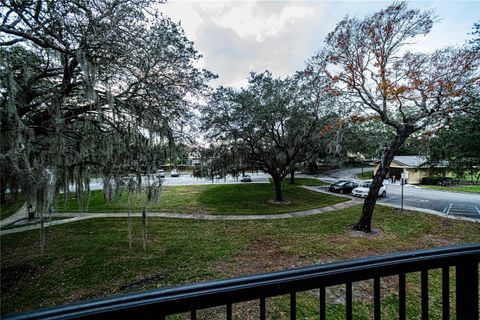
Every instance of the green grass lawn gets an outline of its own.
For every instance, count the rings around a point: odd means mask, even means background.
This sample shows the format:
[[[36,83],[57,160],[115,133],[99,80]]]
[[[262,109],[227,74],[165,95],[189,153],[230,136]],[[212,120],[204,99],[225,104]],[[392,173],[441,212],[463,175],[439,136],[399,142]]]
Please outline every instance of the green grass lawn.
[[[295,184],[297,185],[316,186],[328,186],[331,184],[330,183],[322,181],[318,179],[312,178],[295,178]],[[289,184],[289,179],[288,177],[284,180],[284,184]]]
[[[430,189],[439,190],[449,191],[458,192],[467,192],[480,193],[480,185],[472,185],[456,187],[437,186],[429,185],[422,185],[422,187]]]
[[[159,204],[148,208],[150,212],[166,211],[184,213],[234,214],[272,214],[306,210],[335,204],[347,200],[345,199],[300,188],[298,184],[321,184],[321,181],[314,179],[298,179],[296,185],[283,184],[284,199],[291,201],[289,204],[273,204],[268,201],[274,198],[273,184],[227,184],[184,186],[171,186],[162,191]],[[126,212],[126,194],[118,203],[105,204],[102,191],[91,191],[89,207],[84,207],[82,211],[89,212]],[[63,196],[57,201],[56,210],[60,212],[79,212],[79,203],[71,194],[65,206]],[[138,195],[132,201],[133,211],[140,212],[143,205],[143,197]]]
[[[357,179],[364,180],[368,180],[372,179],[373,175],[373,170],[368,170],[370,171],[364,171],[362,175],[362,173],[357,174]]]
[[[480,228],[478,224],[441,218],[436,216],[410,212],[401,214],[394,209],[377,206],[373,224],[383,232],[375,237],[359,237],[352,234],[349,227],[358,219],[361,206],[339,211],[301,218],[254,221],[213,221],[149,218],[148,223],[148,244],[146,252],[142,250],[140,218],[134,219],[133,246],[129,249],[127,237],[127,220],[123,218],[95,219],[46,228],[46,248],[43,256],[39,256],[38,231],[1,236],[1,314],[141,290],[270,271],[321,263],[409,250],[480,241]],[[371,281],[354,283],[355,319],[372,319]],[[396,310],[396,282],[386,277],[382,282],[384,319],[394,318]],[[418,273],[407,275],[409,318],[418,318],[420,307]],[[300,319],[313,319],[317,311],[318,295],[307,292],[298,296],[298,314]],[[328,290],[328,319],[344,319],[344,305],[337,299],[343,295],[342,287],[333,287]],[[438,315],[441,309],[438,305],[441,295],[439,288],[440,274],[434,271],[431,275],[430,300],[432,304],[431,315]],[[287,298],[280,297],[267,300],[269,315],[276,319],[288,314]],[[217,314],[215,310],[207,310],[204,319],[222,319],[223,315]],[[252,312],[248,305],[244,308],[234,307],[234,313],[248,314]]]

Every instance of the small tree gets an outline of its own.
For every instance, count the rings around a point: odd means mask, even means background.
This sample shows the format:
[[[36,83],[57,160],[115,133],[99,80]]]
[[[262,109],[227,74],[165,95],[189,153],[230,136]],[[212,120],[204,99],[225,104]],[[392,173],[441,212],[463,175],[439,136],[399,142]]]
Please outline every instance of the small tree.
[[[354,105],[353,112],[357,114],[377,114],[383,123],[391,127],[395,131],[395,136],[388,146],[384,148],[379,168],[374,177],[370,191],[364,203],[361,216],[354,229],[370,233],[372,216],[379,189],[388,171],[395,154],[410,135],[424,129],[435,130],[456,112],[466,87],[471,86],[478,72],[479,52],[471,48],[448,48],[428,53],[413,53],[406,51],[406,46],[422,35],[429,33],[436,18],[432,12],[407,8],[406,2],[393,4],[382,10],[361,20],[347,17],[337,24],[336,29],[327,36],[325,50],[312,60],[326,60],[329,64],[325,71],[332,81],[332,87],[342,93],[344,99]]]

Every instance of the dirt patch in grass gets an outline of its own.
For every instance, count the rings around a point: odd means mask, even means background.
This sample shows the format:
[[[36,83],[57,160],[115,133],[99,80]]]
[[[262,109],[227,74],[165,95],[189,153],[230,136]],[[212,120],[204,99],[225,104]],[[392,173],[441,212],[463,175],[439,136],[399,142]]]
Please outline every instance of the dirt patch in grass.
[[[366,233],[361,231],[353,230],[351,230],[348,232],[349,236],[359,238],[375,238],[380,236],[384,233],[383,232],[382,230],[378,228],[372,227],[370,233]]]
[[[224,275],[229,277],[261,273],[294,268],[307,265],[314,263],[313,262],[300,255],[292,254],[281,249],[278,242],[274,240],[269,241],[265,239],[248,244],[244,250],[234,258],[234,260],[220,262],[214,269]]]
[[[236,303],[232,305],[232,319],[239,320],[258,320],[260,311],[259,304],[259,300]],[[207,309],[197,310],[197,319],[202,320],[226,320],[226,306],[220,306],[218,307],[209,308]],[[168,318],[169,320],[186,319],[190,319],[190,313],[186,313],[175,317]],[[267,310],[267,316],[269,313],[269,309],[268,303],[266,304]],[[272,318],[267,317],[268,319]]]
[[[364,281],[354,282],[352,285],[352,296],[354,300],[358,302],[369,303],[373,302],[373,298],[374,290],[373,291],[374,283],[373,279]],[[326,291],[326,297],[327,303],[340,304],[345,305],[346,289],[345,285],[336,286],[328,287]],[[394,293],[398,292],[398,276],[391,276],[387,277],[382,277],[380,284],[380,294],[382,299]]]
[[[452,245],[452,241],[439,235],[427,234],[426,234],[419,238],[418,241],[419,243],[430,246],[438,247],[445,247],[451,245]]]
[[[67,304],[89,299],[93,299],[104,295],[111,294],[107,290],[100,295],[95,294],[90,290],[82,288],[72,291],[66,290],[63,286],[59,286],[54,289],[54,294],[61,298]],[[41,302],[40,307],[46,307],[50,306],[50,303]]]
[[[1,282],[0,291],[2,296],[8,294],[10,291],[18,286],[26,280],[34,276],[39,272],[39,268],[31,264],[19,264],[17,265],[1,268]]]
[[[154,285],[160,283],[165,277],[164,273],[162,272],[156,272],[156,273],[149,275],[137,277],[133,282],[123,285],[119,287],[118,291],[133,290],[138,290],[143,288],[146,286]]]

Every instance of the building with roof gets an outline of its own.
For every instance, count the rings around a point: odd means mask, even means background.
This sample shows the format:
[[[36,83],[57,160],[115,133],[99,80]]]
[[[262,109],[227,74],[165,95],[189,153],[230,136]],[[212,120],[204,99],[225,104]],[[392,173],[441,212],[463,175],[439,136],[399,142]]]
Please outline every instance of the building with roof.
[[[398,182],[402,176],[406,179],[406,183],[413,184],[419,184],[423,177],[429,176],[432,170],[438,169],[444,174],[446,163],[441,163],[432,168],[427,162],[427,158],[423,156],[395,156],[390,166],[390,169],[387,178],[394,176]],[[379,164],[377,164],[374,170],[375,172],[379,169]]]

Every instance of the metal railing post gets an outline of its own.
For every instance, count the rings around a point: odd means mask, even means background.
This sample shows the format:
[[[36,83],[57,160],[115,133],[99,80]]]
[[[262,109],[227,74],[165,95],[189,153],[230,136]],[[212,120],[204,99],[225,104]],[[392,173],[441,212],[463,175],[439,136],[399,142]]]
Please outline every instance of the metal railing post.
[[[429,319],[428,271],[441,268],[442,314],[444,320],[449,319],[450,310],[455,309],[457,320],[479,320],[479,279],[480,243],[473,243],[442,248],[429,249],[350,260],[236,278],[211,281],[110,297],[73,304],[31,311],[19,314],[6,315],[1,317],[9,320],[46,319],[52,320],[71,319],[95,320],[123,318],[164,319],[168,315],[190,312],[191,319],[197,319],[197,310],[226,305],[226,320],[232,320],[232,304],[260,299],[260,319],[266,318],[266,299],[274,296],[290,294],[290,319],[296,319],[298,305],[296,293],[319,288],[319,299],[320,319],[325,319],[327,309],[325,287],[346,284],[346,319],[353,319],[353,299],[352,282],[374,280],[374,319],[381,319],[382,304],[381,293],[381,278],[399,274],[399,319],[405,319],[407,307],[406,300],[406,274],[421,271],[421,319]],[[456,308],[450,308],[449,300],[450,290],[450,267],[455,267],[456,297]],[[432,286],[431,290],[440,290],[436,286]]]
[[[456,265],[456,307],[457,319],[474,320],[479,319],[479,298],[478,289],[479,291],[478,282],[478,267],[479,261],[472,258],[465,258]]]

